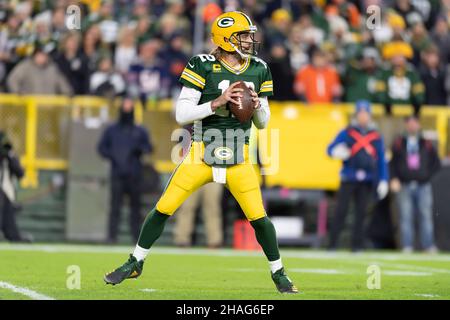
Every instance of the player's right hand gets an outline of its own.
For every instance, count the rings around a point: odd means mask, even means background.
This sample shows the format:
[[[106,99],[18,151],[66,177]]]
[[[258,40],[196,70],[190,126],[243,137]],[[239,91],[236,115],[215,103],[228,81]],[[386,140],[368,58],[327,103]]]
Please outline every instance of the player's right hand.
[[[238,99],[243,97],[242,96],[243,89],[239,88],[235,88],[235,87],[239,82],[239,81],[232,84],[225,90],[221,96],[212,101],[211,106],[212,111],[214,111],[221,106],[225,105],[229,102],[236,104],[240,104],[239,103]]]

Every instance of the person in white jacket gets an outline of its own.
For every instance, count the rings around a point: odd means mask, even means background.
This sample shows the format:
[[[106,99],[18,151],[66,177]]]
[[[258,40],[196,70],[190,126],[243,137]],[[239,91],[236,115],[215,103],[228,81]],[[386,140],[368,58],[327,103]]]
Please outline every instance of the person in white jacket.
[[[125,90],[125,82],[121,74],[114,70],[111,58],[105,57],[99,61],[99,65],[98,70],[91,75],[90,82],[90,92],[93,94],[103,96],[114,96],[122,94]]]

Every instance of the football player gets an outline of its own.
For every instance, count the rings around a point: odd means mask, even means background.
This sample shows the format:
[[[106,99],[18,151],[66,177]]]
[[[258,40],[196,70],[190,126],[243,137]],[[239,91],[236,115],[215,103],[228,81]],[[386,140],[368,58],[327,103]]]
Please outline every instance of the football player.
[[[180,78],[183,87],[176,105],[176,121],[182,125],[194,122],[193,139],[189,152],[180,165],[176,168],[155,208],[149,213],[142,228],[139,240],[133,253],[124,264],[104,277],[105,283],[118,284],[128,278],[135,278],[141,275],[145,259],[151,247],[161,234],[166,221],[189,196],[202,185],[210,182],[223,183],[228,188],[239,204],[254,229],[257,241],[261,246],[269,262],[272,278],[279,292],[297,294],[298,290],[286,274],[280,257],[275,229],[264,209],[258,178],[249,159],[248,143],[252,121],[258,129],[265,128],[271,116],[267,97],[273,95],[273,84],[270,70],[265,62],[256,57],[259,44],[254,37],[257,29],[248,16],[241,12],[228,12],[219,16],[213,23],[211,32],[213,43],[218,47],[210,54],[200,54],[190,59]],[[238,81],[244,81],[251,90],[255,111],[251,121],[240,123],[227,108],[228,103],[239,104],[243,89],[235,87]]]

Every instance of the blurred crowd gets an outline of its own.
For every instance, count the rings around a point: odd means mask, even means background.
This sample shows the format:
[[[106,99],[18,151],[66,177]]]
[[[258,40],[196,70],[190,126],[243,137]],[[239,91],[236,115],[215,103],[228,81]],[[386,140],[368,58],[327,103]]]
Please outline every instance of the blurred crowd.
[[[422,105],[449,105],[450,99],[450,0],[294,0],[290,1],[222,0],[216,2],[208,0],[200,11],[204,34],[203,53],[212,49],[209,37],[210,24],[221,12],[238,9],[250,15],[259,28],[259,39],[262,43],[261,57],[267,60],[272,70],[278,100],[300,100],[313,103],[352,102],[363,99],[384,104],[388,112],[393,104],[410,104],[418,111]],[[179,89],[178,78],[192,52],[197,0],[95,0],[87,1],[55,0],[0,1],[0,83],[2,91],[19,93],[116,96],[128,91],[146,101],[174,96]],[[80,8],[80,30],[69,30],[66,26],[66,8],[73,3]]]

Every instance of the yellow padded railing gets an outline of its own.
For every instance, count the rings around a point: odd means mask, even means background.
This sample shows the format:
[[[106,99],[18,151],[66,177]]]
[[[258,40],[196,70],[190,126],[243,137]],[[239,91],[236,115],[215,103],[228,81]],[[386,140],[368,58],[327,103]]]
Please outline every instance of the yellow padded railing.
[[[292,102],[271,102],[272,117],[268,129],[259,132],[259,144],[264,166],[277,168],[273,173],[265,177],[268,185],[280,185],[291,187],[335,189],[338,183],[339,162],[328,159],[325,152],[326,146],[338,131],[348,123],[349,116],[353,111],[353,104],[308,105],[294,101]],[[25,169],[25,176],[22,180],[22,187],[37,187],[39,170],[64,170],[68,169],[67,142],[64,138],[68,130],[67,123],[82,116],[84,111],[95,112],[106,109],[113,109],[118,102],[110,102],[99,97],[83,96],[70,97],[60,96],[20,96],[9,94],[0,94],[0,129],[7,131],[20,155]],[[147,105],[145,109],[138,101],[135,111],[136,121],[150,128],[158,149],[162,141],[167,141],[165,150],[153,161],[157,170],[161,172],[170,172],[176,166],[170,159],[170,152],[166,150],[170,143],[170,131],[177,126],[170,113],[173,108],[173,100],[165,100]],[[448,154],[448,137],[450,114],[450,107],[423,107],[421,115],[433,119],[432,129],[437,132],[439,154],[443,156]],[[412,109],[408,107],[393,106],[393,118],[403,117],[411,113]],[[374,116],[385,120],[383,106],[374,105]],[[276,143],[271,135],[272,128],[280,135]],[[161,115],[163,120],[150,123],[155,114]],[[279,155],[270,154],[276,149]],[[279,161],[275,166],[273,161]],[[277,149],[273,147],[277,142]],[[155,130],[156,125],[159,129]]]

